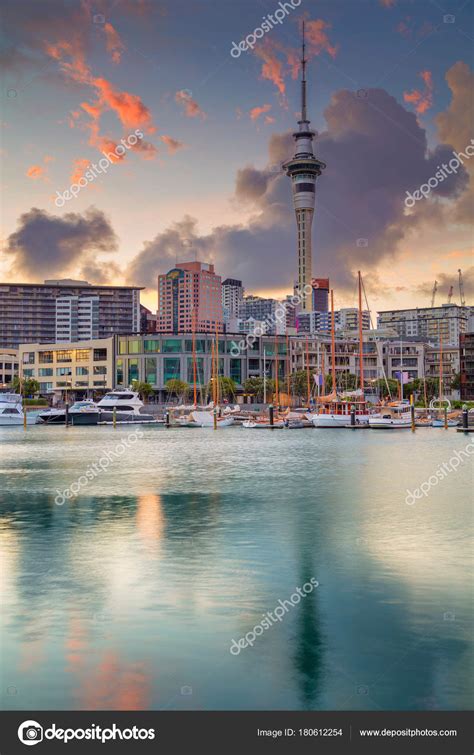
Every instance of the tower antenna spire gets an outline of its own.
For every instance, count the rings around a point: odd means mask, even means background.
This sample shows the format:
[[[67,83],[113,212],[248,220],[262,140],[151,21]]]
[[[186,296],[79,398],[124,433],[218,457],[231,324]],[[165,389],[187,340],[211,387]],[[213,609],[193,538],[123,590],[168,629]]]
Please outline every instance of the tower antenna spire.
[[[305,23],[303,19],[302,24],[302,52],[301,63],[302,69],[301,92],[301,122],[307,122],[306,105],[306,69],[305,48]]]

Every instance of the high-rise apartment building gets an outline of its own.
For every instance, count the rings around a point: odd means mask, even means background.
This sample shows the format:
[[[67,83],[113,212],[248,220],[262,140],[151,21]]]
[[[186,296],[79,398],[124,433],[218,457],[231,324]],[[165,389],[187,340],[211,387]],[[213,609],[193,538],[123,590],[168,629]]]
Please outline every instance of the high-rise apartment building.
[[[437,307],[420,308],[385,311],[378,312],[378,327],[388,326],[394,328],[400,336],[414,336],[422,338],[426,338],[435,343],[439,343],[441,337],[444,345],[459,346],[459,339],[461,334],[466,332],[470,313],[473,308],[466,306],[460,306],[456,304],[444,304]]]
[[[231,320],[238,316],[239,305],[243,298],[244,294],[244,289],[240,280],[227,278],[222,282],[222,301],[224,320],[226,324]]]
[[[99,296],[61,296],[56,299],[56,342],[72,342],[84,340],[95,339],[99,337]]]
[[[159,276],[158,285],[157,332],[178,334],[194,330],[198,332],[214,332],[216,328],[221,333],[224,327],[221,286],[221,277],[215,274],[213,265],[196,261],[180,263],[167,273]]]
[[[98,338],[104,338],[121,332],[139,332],[140,324],[140,288],[131,286],[99,286],[83,281],[65,280],[46,280],[44,284],[34,283],[0,283],[0,348],[16,348],[23,343],[52,343],[56,341],[57,326],[64,336],[70,332],[72,340],[79,338],[79,331],[76,338],[76,325],[97,330],[97,309],[94,300],[98,298]],[[84,297],[89,303],[85,302],[79,318],[79,301]],[[68,298],[75,300],[75,305],[71,299],[70,306],[65,303]],[[57,307],[58,298],[64,306]]]
[[[328,312],[329,288],[329,278],[314,278],[311,283],[313,288],[312,295],[312,310],[318,312]]]

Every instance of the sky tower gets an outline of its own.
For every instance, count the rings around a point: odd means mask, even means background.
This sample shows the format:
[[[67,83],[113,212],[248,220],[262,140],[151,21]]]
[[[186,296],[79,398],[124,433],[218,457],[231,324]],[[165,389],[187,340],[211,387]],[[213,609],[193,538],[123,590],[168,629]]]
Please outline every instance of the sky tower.
[[[311,231],[315,202],[315,191],[316,179],[327,165],[314,157],[312,141],[316,133],[311,130],[306,111],[306,71],[304,21],[303,20],[302,37],[302,51],[301,66],[302,70],[301,91],[301,116],[298,122],[299,130],[293,134],[296,143],[295,154],[292,159],[283,164],[283,168],[292,179],[293,201],[296,216],[297,228],[298,260],[298,290],[303,291],[305,284],[311,285],[312,275],[312,254]],[[304,297],[302,310],[307,312],[312,311],[311,294]]]

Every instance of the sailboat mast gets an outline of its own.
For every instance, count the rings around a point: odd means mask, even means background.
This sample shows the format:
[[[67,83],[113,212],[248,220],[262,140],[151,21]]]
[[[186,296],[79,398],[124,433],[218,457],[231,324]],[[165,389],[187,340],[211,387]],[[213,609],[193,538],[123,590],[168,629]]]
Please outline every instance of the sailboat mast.
[[[439,340],[440,346],[440,359],[439,382],[439,398],[441,402],[443,395],[443,342],[442,331],[440,330],[440,336]]]
[[[215,332],[216,340],[215,354],[216,372],[216,407],[219,402],[220,398],[219,383],[219,347],[218,328],[218,324],[216,320]]]
[[[279,374],[278,376],[279,371],[278,366],[279,368],[278,351],[278,337],[275,332],[274,350],[275,348],[275,401],[278,408],[279,402]]]
[[[193,307],[192,318],[192,351],[193,373],[193,401],[195,408],[197,405],[197,375],[196,352],[196,332],[195,310]]]
[[[286,367],[287,371],[286,380],[286,385],[288,400],[288,406],[289,408],[291,403],[290,396],[290,364],[289,341],[289,337],[287,332],[286,334]]]
[[[336,373],[335,350],[335,324],[334,301],[334,293],[332,288],[331,291],[331,350],[332,372],[332,383],[333,391],[337,392],[336,383]]]
[[[309,351],[308,338],[306,335],[306,369],[307,391],[307,397],[308,407],[310,403],[311,392],[310,385],[310,376],[309,355]]]
[[[264,347],[263,354],[263,388],[264,392],[263,397],[263,402],[265,405],[266,401],[266,351]]]
[[[360,353],[359,357],[360,373],[360,387],[362,395],[362,400],[364,400],[364,375],[363,352],[363,344],[362,301],[362,289],[361,274],[358,270],[358,287],[359,309],[359,343]]]

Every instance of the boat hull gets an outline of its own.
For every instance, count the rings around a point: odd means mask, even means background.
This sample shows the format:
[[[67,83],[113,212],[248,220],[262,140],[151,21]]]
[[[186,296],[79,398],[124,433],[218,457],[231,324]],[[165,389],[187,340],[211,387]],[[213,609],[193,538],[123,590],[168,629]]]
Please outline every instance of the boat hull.
[[[81,426],[88,425],[97,425],[99,420],[99,411],[95,412],[84,412],[70,413],[69,417],[72,425],[76,426],[77,425]]]
[[[24,426],[24,420],[23,416],[13,416],[9,417],[8,415],[0,417],[0,426],[4,427],[11,426]],[[36,423],[36,416],[27,416],[27,425],[32,425]]]
[[[115,419],[117,423],[139,423],[154,422],[156,421],[154,415],[136,413],[132,411],[117,411],[115,414]],[[101,409],[99,413],[98,423],[110,423],[114,421],[114,412],[106,409]]]
[[[351,426],[351,415],[324,414],[320,414],[318,415],[313,415],[312,420],[314,426],[318,428],[336,428],[340,427],[343,428]],[[369,419],[369,415],[361,414],[363,415],[356,415],[356,426],[361,425],[366,425]]]
[[[375,418],[373,419],[369,419],[369,427],[372,429],[411,429],[411,419],[381,419]]]

